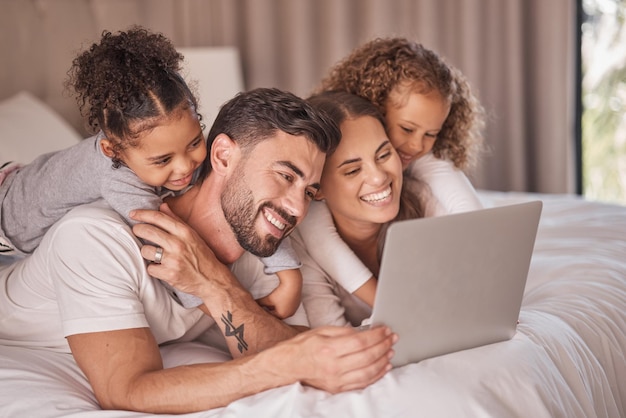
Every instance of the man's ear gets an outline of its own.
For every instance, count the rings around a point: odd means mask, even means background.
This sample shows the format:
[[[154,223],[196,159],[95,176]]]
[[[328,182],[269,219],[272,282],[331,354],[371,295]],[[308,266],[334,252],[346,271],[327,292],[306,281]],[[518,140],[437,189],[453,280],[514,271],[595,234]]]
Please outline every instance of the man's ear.
[[[100,142],[100,146],[102,151],[107,157],[112,158],[116,157],[116,153],[114,151],[113,144],[109,139],[105,138],[102,138]]]
[[[234,160],[239,151],[238,145],[227,135],[222,133],[216,136],[211,146],[211,154],[210,154],[212,170],[221,173],[229,170],[234,164]]]

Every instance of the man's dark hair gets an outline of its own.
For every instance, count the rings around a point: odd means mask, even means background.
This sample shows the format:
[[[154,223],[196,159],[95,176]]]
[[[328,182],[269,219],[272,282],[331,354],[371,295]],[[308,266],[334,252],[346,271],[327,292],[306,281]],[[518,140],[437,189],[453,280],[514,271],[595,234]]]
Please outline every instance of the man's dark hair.
[[[326,154],[333,152],[339,142],[341,135],[339,128],[325,113],[314,108],[303,99],[291,93],[275,88],[258,88],[245,92],[241,92],[222,106],[209,132],[207,145],[209,150],[215,138],[220,134],[226,134],[241,147],[244,153],[249,152],[260,142],[274,135],[278,130],[296,136],[303,136],[315,144],[320,151]],[[210,159],[207,157],[200,173],[200,179],[205,179],[211,170]]]

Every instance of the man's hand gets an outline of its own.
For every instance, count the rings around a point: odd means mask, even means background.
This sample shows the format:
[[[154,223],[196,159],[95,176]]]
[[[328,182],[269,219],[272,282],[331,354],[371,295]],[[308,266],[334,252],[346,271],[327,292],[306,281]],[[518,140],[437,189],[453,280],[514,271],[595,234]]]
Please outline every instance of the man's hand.
[[[134,210],[130,216],[142,223],[134,226],[132,231],[138,236],[164,249],[160,264],[150,264],[147,269],[149,275],[163,280],[181,291],[194,295],[202,299],[208,310],[224,335],[230,351],[234,358],[245,356],[264,350],[296,334],[297,330],[280,321],[260,307],[227,267],[217,259],[214,253],[195,231],[172,213],[167,205],[163,204],[160,211],[148,210]],[[156,247],[150,244],[142,246],[141,255],[152,262],[156,253]]]
[[[285,369],[296,374],[298,380],[305,384],[333,393],[364,388],[378,380],[388,371],[392,368],[390,360],[393,355],[392,345],[397,341],[397,335],[392,333],[387,327],[377,327],[364,331],[357,331],[348,327],[329,327],[317,328],[300,334],[280,344],[276,349],[282,348],[288,351],[280,356],[280,363],[285,364]],[[276,354],[276,350],[268,350],[267,355]],[[274,367],[277,361],[270,361],[269,367]]]
[[[149,210],[136,210],[130,213],[132,218],[142,223],[136,224],[133,228],[133,232],[139,237],[155,245],[146,244],[141,249],[141,254],[146,260],[154,261],[158,246],[163,250],[160,263],[153,263],[148,266],[147,270],[150,275],[165,281],[179,290],[199,297],[204,300],[208,296],[220,294],[215,287],[219,287],[222,291],[233,286],[240,286],[238,281],[233,276],[229,269],[216,258],[213,252],[197,233],[173,213],[164,202],[159,211]]]

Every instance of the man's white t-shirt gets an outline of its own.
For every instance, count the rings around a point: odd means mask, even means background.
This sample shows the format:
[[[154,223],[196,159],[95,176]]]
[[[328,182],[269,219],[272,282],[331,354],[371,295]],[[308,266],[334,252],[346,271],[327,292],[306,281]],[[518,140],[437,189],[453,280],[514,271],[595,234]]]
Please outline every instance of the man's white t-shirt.
[[[67,335],[144,327],[149,327],[158,343],[195,340],[215,324],[214,320],[197,309],[187,309],[178,304],[158,281],[147,274],[144,260],[139,252],[140,244],[122,218],[102,201],[75,208],[50,229],[39,246],[31,256],[0,268],[0,344],[47,348],[64,352],[70,351],[65,339]],[[256,257],[250,256],[237,269],[241,283],[257,298],[264,296],[278,284],[276,277],[257,274],[264,267]],[[301,306],[294,316],[284,322],[294,325],[309,325]],[[256,277],[274,279],[275,282],[254,281]]]

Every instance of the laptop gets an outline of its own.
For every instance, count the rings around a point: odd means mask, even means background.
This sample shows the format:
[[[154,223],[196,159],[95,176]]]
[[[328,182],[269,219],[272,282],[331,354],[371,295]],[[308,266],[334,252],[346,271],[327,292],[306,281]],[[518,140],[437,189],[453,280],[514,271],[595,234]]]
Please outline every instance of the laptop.
[[[375,302],[370,324],[387,324],[400,337],[394,348],[395,354],[391,362],[394,367],[417,362],[432,357],[510,339],[515,333],[542,207],[541,200],[438,217],[424,218],[396,222],[389,227],[385,240]]]

